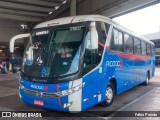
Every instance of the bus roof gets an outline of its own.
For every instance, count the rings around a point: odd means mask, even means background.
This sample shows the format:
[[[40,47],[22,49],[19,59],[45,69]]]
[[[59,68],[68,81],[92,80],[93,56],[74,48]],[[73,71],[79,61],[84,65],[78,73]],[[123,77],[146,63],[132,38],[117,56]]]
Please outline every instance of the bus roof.
[[[111,19],[104,16],[98,15],[81,15],[79,16],[74,16],[61,18],[48,21],[41,23],[35,26],[35,28],[39,28],[51,26],[55,26],[59,25],[68,24],[81,22],[90,21],[105,21],[103,22],[108,21],[112,22],[111,21],[113,22]]]
[[[140,39],[144,39],[143,40],[153,44],[153,45],[155,44],[144,37],[141,36],[126,28],[122,26],[116,22],[107,17],[99,15],[81,15],[79,16],[74,16],[61,18],[48,21],[44,22],[41,23],[35,26],[34,29],[46,27],[53,26],[68,24],[76,23],[80,22],[91,21],[100,21],[108,23],[121,30]]]

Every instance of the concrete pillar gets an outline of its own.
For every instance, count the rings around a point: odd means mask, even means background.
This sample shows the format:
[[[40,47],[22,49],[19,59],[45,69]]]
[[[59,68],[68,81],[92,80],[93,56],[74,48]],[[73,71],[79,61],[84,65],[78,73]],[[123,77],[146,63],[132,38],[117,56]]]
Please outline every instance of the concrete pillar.
[[[78,0],[71,0],[70,9],[70,16],[76,16],[76,1]]]

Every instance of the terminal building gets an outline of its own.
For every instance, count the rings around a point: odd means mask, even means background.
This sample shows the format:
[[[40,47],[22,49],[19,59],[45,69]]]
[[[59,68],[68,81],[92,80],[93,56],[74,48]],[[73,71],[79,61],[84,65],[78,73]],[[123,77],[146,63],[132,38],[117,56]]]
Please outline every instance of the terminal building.
[[[160,65],[160,32],[155,32],[157,33],[147,34],[143,36],[145,37],[151,41],[155,44],[155,49],[156,61],[156,65]]]

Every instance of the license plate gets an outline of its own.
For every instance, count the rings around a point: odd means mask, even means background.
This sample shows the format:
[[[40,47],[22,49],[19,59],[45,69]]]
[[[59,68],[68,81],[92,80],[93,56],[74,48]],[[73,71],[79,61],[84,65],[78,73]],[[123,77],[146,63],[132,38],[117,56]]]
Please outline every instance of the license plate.
[[[35,105],[44,106],[44,101],[38,100],[34,100],[34,103]]]

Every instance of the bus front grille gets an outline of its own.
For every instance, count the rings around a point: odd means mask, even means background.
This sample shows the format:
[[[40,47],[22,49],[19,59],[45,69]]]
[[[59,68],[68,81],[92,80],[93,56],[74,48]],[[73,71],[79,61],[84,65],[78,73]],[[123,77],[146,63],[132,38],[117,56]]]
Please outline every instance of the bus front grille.
[[[56,98],[61,97],[56,93],[52,93],[40,92],[31,90],[24,88],[23,87],[23,91],[28,94],[41,97],[50,98]]]

